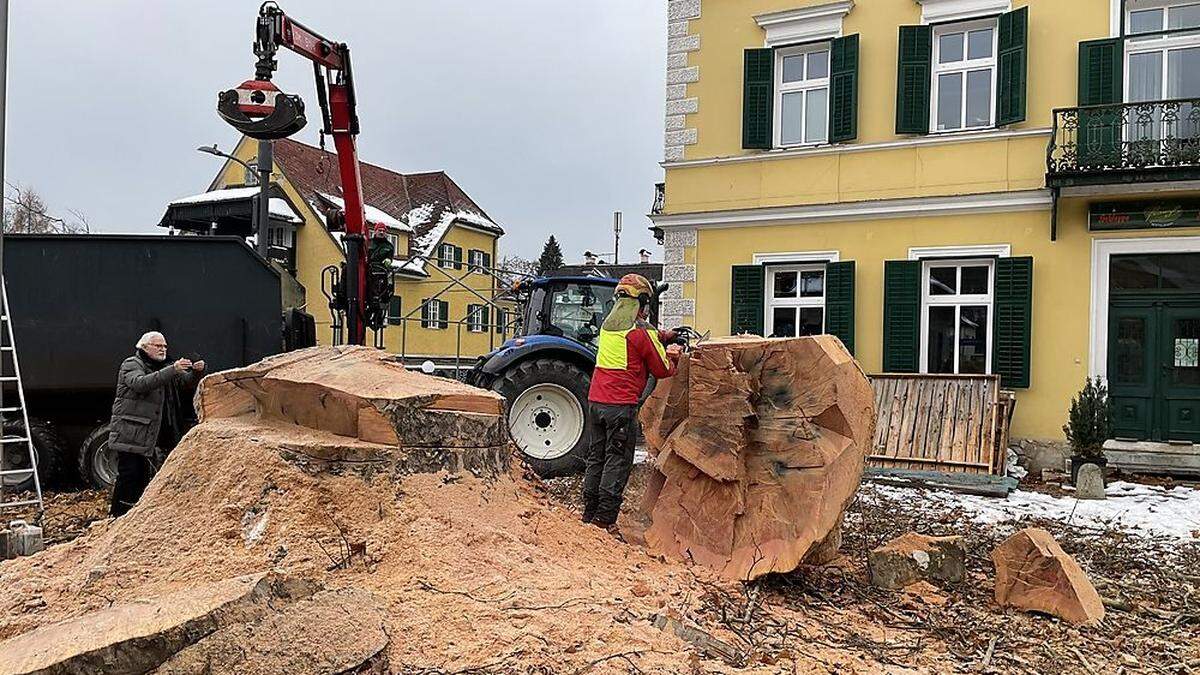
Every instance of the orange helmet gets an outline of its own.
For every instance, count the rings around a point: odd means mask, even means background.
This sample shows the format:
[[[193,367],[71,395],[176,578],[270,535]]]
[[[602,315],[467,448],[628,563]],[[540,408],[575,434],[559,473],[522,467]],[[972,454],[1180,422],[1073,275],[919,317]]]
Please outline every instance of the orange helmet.
[[[642,276],[637,274],[626,274],[619,281],[615,291],[615,295],[625,297],[638,298],[645,297],[646,301],[652,297],[654,292],[653,287],[649,280]]]

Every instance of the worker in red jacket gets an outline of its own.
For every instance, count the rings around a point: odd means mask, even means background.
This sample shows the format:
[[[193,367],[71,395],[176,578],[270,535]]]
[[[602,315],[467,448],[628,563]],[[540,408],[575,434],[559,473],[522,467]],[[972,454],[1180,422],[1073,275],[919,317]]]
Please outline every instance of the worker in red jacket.
[[[600,330],[597,362],[590,384],[588,422],[589,448],[583,485],[584,512],[583,521],[605,528],[617,536],[615,525],[632,465],[637,434],[637,414],[640,397],[645,389],[650,375],[660,379],[674,376],[680,351],[677,346],[663,347],[676,339],[676,331],[658,331],[646,321],[654,289],[645,277],[630,273],[620,280],[614,294],[615,302]]]

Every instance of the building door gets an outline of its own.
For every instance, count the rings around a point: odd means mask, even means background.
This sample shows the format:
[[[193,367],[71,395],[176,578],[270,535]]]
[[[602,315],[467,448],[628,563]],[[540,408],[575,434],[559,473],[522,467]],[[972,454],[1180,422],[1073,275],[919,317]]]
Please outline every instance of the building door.
[[[1114,434],[1118,439],[1147,440],[1153,438],[1156,382],[1154,377],[1157,346],[1153,337],[1155,326],[1153,307],[1112,307],[1110,311],[1108,380],[1113,407]]]
[[[1159,332],[1163,341],[1161,348],[1162,407],[1164,440],[1188,440],[1200,443],[1200,363],[1197,356],[1200,351],[1200,306],[1180,307],[1165,304],[1161,309]]]
[[[1161,255],[1114,256],[1110,273],[1111,284],[1109,320],[1108,379],[1113,406],[1115,436],[1119,439],[1187,442],[1200,443],[1200,261],[1195,254],[1168,254]]]

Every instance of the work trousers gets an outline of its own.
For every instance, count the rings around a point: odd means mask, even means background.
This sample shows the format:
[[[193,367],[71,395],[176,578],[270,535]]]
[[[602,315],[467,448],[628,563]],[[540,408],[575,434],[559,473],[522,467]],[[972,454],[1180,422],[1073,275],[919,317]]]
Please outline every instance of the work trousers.
[[[631,471],[637,434],[637,404],[614,405],[591,402],[588,427],[589,447],[583,486],[584,509],[583,520],[603,526],[615,524],[624,496],[624,491]]]
[[[117,477],[113,488],[110,515],[114,517],[119,517],[131,509],[137,502],[155,474],[156,470],[151,458],[133,453],[117,452]]]

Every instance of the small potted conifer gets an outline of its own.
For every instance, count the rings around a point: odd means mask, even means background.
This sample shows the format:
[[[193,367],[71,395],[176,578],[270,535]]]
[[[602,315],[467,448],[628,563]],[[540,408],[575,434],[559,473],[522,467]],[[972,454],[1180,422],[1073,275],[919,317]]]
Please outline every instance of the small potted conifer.
[[[1106,385],[1100,378],[1087,378],[1084,386],[1072,400],[1069,412],[1068,422],[1063,428],[1073,452],[1070,458],[1071,482],[1075,483],[1079,467],[1089,463],[1096,464],[1102,468],[1106,466],[1106,458],[1103,452],[1103,444],[1112,437],[1112,421],[1111,406]]]

